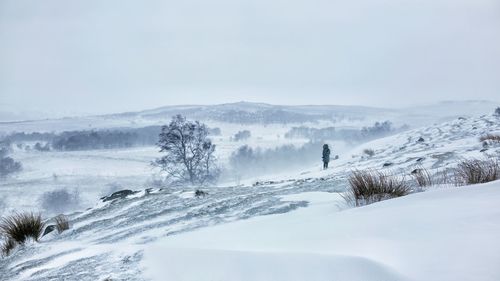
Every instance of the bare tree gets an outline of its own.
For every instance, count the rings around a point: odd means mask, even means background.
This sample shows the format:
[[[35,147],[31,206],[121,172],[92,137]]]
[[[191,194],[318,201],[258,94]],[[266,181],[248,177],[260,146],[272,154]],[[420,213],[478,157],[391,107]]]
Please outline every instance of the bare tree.
[[[193,122],[187,121],[185,117],[178,115],[172,119],[169,125],[163,126],[159,138],[158,146],[165,155],[154,162],[155,165],[159,167],[167,174],[167,178],[171,183],[178,184],[183,184],[202,185],[215,182],[219,175],[219,170],[216,165],[215,150],[215,146],[208,137],[209,131],[207,126],[197,121]]]

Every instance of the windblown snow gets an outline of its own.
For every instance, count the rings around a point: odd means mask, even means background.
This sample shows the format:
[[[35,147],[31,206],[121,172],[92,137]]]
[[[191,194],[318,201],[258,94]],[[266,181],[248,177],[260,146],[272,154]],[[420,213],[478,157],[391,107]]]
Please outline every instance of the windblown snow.
[[[479,136],[489,133],[500,133],[500,123],[497,117],[483,116],[475,118],[465,118],[409,131],[362,145],[340,155],[340,159],[332,163],[333,169],[321,171],[319,165],[294,174],[270,177],[250,185],[207,188],[208,196],[195,197],[192,189],[156,189],[140,190],[127,198],[98,203],[90,209],[70,215],[72,228],[60,235],[50,234],[42,238],[40,243],[30,243],[19,248],[8,257],[0,259],[0,280],[190,280],[196,281],[273,280],[372,280],[500,280],[500,242],[500,182],[461,187],[443,186],[358,208],[348,208],[339,193],[345,190],[347,174],[354,169],[383,169],[407,175],[416,167],[425,167],[434,172],[454,167],[461,158],[500,156],[500,146],[492,144],[485,146],[478,140]],[[372,157],[363,154],[363,149],[373,149],[375,153]]]

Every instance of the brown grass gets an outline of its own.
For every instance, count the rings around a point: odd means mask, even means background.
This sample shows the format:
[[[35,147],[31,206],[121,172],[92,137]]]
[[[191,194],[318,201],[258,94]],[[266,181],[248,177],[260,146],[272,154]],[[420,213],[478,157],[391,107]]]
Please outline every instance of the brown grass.
[[[393,175],[371,170],[367,170],[359,171],[357,170],[352,172],[348,180],[350,188],[346,197],[347,201],[352,203],[356,206],[361,206],[384,200],[407,195],[412,191],[410,187],[406,182],[404,177],[402,178]]]
[[[421,187],[427,187],[433,185],[432,177],[431,176],[427,169],[423,168],[419,168],[413,173],[412,171],[412,176],[415,180],[418,186]]]
[[[68,230],[70,227],[68,218],[64,215],[59,215],[55,218],[56,228],[59,234],[66,230]]]
[[[44,226],[42,219],[40,214],[28,213],[16,213],[8,217],[2,218],[0,221],[0,233],[8,240],[10,239],[14,241],[19,244],[22,244],[31,237],[34,241],[37,241],[43,232]]]
[[[0,246],[0,250],[3,257],[8,256],[11,252],[16,246],[17,243],[12,239],[8,238],[7,238],[5,242]]]
[[[455,185],[470,185],[475,184],[484,183],[496,180],[500,178],[500,166],[498,160],[494,159],[481,160],[475,159],[470,160],[465,160],[459,163],[455,170]]]
[[[482,136],[481,136],[479,140],[482,142],[485,141],[487,141],[500,142],[500,135],[486,134],[488,135]]]

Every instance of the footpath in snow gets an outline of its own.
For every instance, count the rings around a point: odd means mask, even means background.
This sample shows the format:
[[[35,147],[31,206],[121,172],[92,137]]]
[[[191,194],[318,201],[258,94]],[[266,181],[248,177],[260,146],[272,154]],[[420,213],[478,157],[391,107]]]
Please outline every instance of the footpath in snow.
[[[202,229],[181,235],[166,237],[146,247],[141,265],[146,276],[153,280],[202,281],[206,280],[229,281],[240,280],[278,281],[307,280],[363,280],[378,281],[401,280],[430,280],[443,281],[470,280],[493,281],[500,280],[500,207],[500,181],[486,184],[461,187],[451,187],[419,193],[362,207],[339,211],[337,203],[341,201],[337,194],[322,192],[310,192],[286,196],[290,200],[305,200],[310,202],[310,207],[283,214],[265,216]]]

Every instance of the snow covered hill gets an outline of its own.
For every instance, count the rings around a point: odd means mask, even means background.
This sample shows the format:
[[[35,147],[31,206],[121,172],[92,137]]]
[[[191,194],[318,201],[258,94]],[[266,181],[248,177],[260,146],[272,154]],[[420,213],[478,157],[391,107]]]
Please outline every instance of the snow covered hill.
[[[104,280],[108,277],[115,280],[342,280],[499,280],[500,274],[498,267],[500,244],[496,241],[500,233],[500,219],[498,207],[500,200],[500,183],[460,187],[444,187],[355,209],[347,209],[338,193],[345,190],[347,174],[354,169],[386,169],[406,176],[416,167],[425,166],[433,172],[453,167],[462,158],[490,156],[500,156],[499,144],[483,145],[478,138],[487,133],[500,133],[499,117],[484,116],[475,118],[458,118],[446,123],[413,130],[356,147],[333,162],[333,169],[322,171],[318,165],[300,173],[274,177],[246,186],[209,188],[207,197],[196,197],[191,189],[182,190],[158,189],[142,190],[125,198],[99,203],[91,209],[70,215],[73,228],[59,235],[50,233],[39,242],[20,247],[8,257],[0,259],[0,280]],[[373,149],[375,155],[369,156],[362,152],[366,148]]]
[[[361,121],[364,126],[373,124],[373,122],[389,120],[397,126],[406,124],[414,128],[450,120],[459,116],[475,116],[491,113],[499,104],[489,101],[482,101],[450,101],[399,109],[381,108],[361,106],[326,105],[310,105],[294,106],[274,105],[259,103],[242,102],[216,105],[191,105],[167,106],[143,111],[91,116],[69,117],[55,119],[6,121],[0,122],[0,135],[12,132],[54,132],[74,130],[107,129],[111,128],[130,127],[134,128],[155,125],[162,125],[173,116],[177,114],[183,114],[189,118],[203,121],[207,123],[219,122],[241,124],[285,124],[326,121],[332,124],[342,125],[342,120],[347,120],[351,123],[355,120]]]

